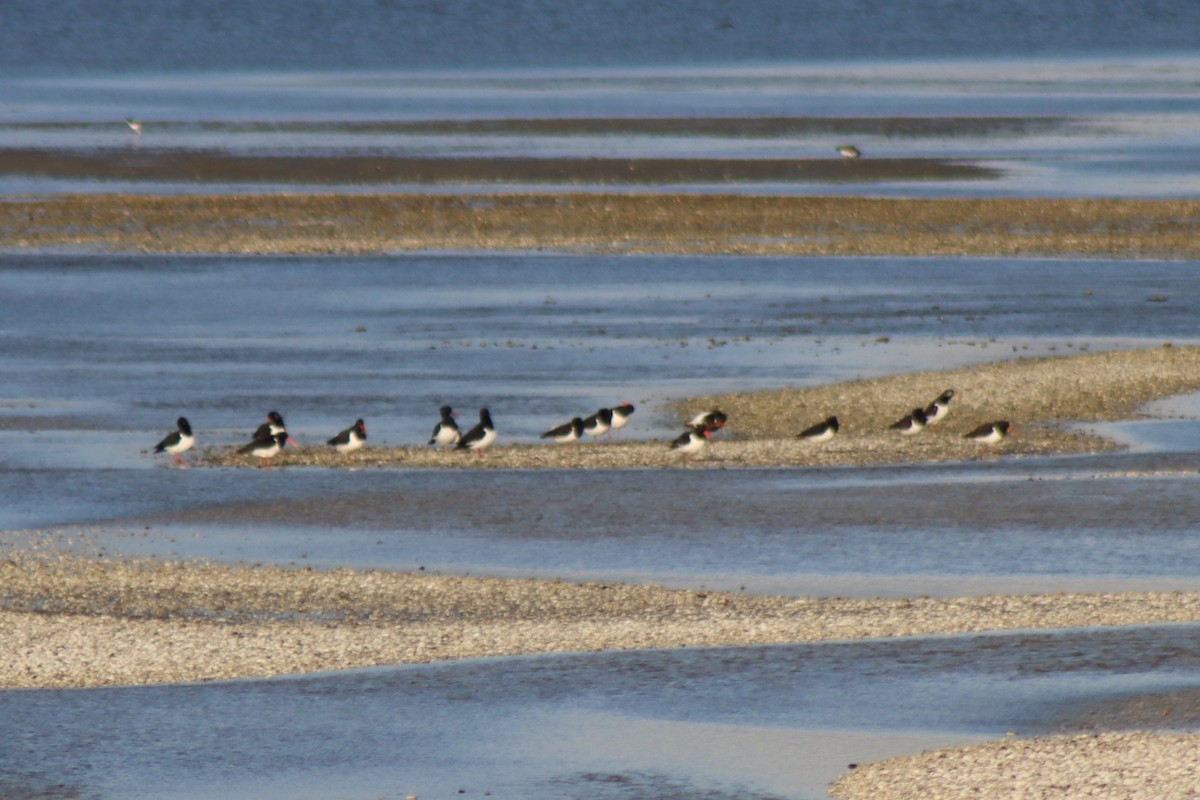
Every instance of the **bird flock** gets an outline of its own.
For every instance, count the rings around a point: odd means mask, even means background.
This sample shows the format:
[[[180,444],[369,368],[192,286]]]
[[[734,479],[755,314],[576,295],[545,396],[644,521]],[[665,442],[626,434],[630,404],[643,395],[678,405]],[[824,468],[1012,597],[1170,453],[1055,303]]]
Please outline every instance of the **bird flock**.
[[[446,404],[440,408],[440,418],[433,428],[427,444],[445,450],[474,451],[478,457],[497,440],[497,433],[488,408],[479,409],[479,422],[464,433],[458,426],[454,409]],[[612,408],[602,408],[587,417],[577,416],[540,434],[540,438],[563,444],[574,442],[586,436],[611,438],[613,432],[625,427],[635,410],[631,403],[625,402]],[[272,409],[247,443],[237,448],[237,453],[257,458],[263,467],[288,444],[298,446],[287,432],[282,414]],[[670,442],[670,449],[686,455],[701,453],[715,434],[725,428],[729,416],[717,408],[694,415],[687,423],[687,429]],[[913,436],[942,423],[949,413],[955,391],[948,388],[926,406],[918,407],[887,427],[903,436]],[[183,463],[182,454],[195,446],[196,439],[188,419],[179,417],[176,429],[165,436],[154,448],[155,453],[168,453],[178,465]],[[326,441],[338,453],[350,453],[362,447],[368,438],[365,423],[361,418]],[[1006,419],[980,424],[963,437],[984,445],[994,445],[1017,431]],[[837,416],[831,416],[797,433],[798,439],[818,445],[832,440],[841,429]]]

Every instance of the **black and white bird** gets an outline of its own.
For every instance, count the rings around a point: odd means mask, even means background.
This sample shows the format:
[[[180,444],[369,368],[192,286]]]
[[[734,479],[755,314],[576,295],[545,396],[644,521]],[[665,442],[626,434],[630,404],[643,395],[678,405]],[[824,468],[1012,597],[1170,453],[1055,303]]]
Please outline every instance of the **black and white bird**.
[[[192,448],[195,443],[195,438],[188,420],[181,416],[177,421],[177,429],[166,436],[156,445],[154,452],[159,453],[164,452],[169,453],[177,464],[184,464],[181,454]]]
[[[611,409],[603,408],[598,410],[595,414],[583,419],[583,428],[584,432],[592,436],[601,436],[610,431],[612,426],[612,419],[613,415]]]
[[[936,425],[943,421],[949,413],[951,401],[955,394],[954,389],[948,389],[940,395],[925,408],[926,423],[929,427]]]
[[[708,440],[711,436],[711,431],[703,425],[696,425],[673,440],[670,446],[674,450],[684,454],[697,454],[703,451],[708,445]]]
[[[251,455],[260,459],[263,467],[268,466],[271,458],[281,452],[288,438],[286,431],[272,434],[268,431],[265,436],[257,436],[248,444],[238,449],[238,453]]]
[[[624,401],[622,404],[611,409],[611,430],[616,431],[626,426],[635,410],[634,405]]]
[[[711,433],[724,428],[728,420],[728,416],[717,408],[709,411],[700,413],[691,418],[687,424],[690,428],[694,428],[702,426]]]
[[[268,412],[267,419],[264,423],[259,426],[252,435],[252,442],[282,433],[284,434],[284,442],[298,447],[294,439],[287,434],[285,423],[281,415],[278,411],[273,410]]]
[[[923,409],[918,408],[913,410],[910,414],[893,423],[888,428],[899,431],[903,435],[913,435],[918,434],[925,430],[927,423],[927,418]]]
[[[360,418],[355,421],[354,425],[342,431],[327,441],[338,453],[349,453],[359,449],[365,444],[367,433],[364,420]]]
[[[541,434],[539,438],[550,438],[559,443],[568,443],[576,441],[581,438],[584,432],[584,426],[582,418],[578,417],[574,417],[571,421],[555,427]]]
[[[461,433],[454,418],[457,415],[450,406],[446,405],[440,408],[440,420],[434,427],[427,445],[447,448],[457,444],[461,437]]]
[[[480,419],[479,423],[462,435],[456,445],[456,449],[466,449],[475,451],[478,457],[482,457],[482,451],[489,447],[497,439],[497,433],[493,425],[488,408],[482,408],[479,413]]]
[[[1015,435],[1015,429],[1008,421],[1001,420],[982,424],[963,436],[980,444],[991,445],[998,443],[1011,434]]]
[[[826,419],[803,430],[797,437],[803,440],[815,443],[822,443],[831,440],[839,432],[839,422],[836,416],[831,416]]]

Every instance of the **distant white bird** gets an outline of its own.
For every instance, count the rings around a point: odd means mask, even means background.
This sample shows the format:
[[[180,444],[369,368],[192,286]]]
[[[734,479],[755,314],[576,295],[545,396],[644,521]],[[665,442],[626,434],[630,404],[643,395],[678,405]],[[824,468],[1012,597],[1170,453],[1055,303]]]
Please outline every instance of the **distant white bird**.
[[[143,129],[143,125],[139,120],[131,118],[126,119],[126,124],[135,135],[141,136]]]
[[[845,159],[857,159],[861,157],[862,153],[856,146],[847,144],[848,145],[840,145],[836,148],[838,153]]]

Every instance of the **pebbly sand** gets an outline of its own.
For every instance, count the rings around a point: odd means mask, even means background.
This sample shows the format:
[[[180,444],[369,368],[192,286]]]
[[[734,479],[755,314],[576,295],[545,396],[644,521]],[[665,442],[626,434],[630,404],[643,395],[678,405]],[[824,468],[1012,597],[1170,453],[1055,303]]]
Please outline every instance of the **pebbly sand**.
[[[0,688],[82,687],[213,680],[482,656],[658,647],[758,644],[1001,630],[1200,621],[1200,593],[1140,593],[890,600],[767,598],[655,587],[471,578],[342,570],[320,571],[79,557],[62,553],[54,535],[5,534],[0,537]],[[525,195],[282,195],[165,197],[106,195],[11,199],[0,205],[0,249],[186,253],[377,253],[437,249],[559,249],[564,251],[801,254],[1050,255],[1191,259],[1200,257],[1200,203],[1190,201],[1054,200],[898,200],[546,193]],[[419,448],[366,449],[343,463],[489,467],[719,466],[862,464],[1095,451],[1113,444],[1066,429],[1065,423],[1129,418],[1148,400],[1200,389],[1200,348],[1166,346],[1150,350],[1004,362],[950,372],[900,376],[812,389],[736,394],[682,401],[679,416],[716,406],[730,414],[730,428],[703,458],[682,461],[661,442],[495,448],[483,459]],[[1197,798],[1196,737],[1147,732],[1011,740],[902,758],[857,768],[834,787],[843,798]],[[941,430],[905,440],[885,430],[888,423],[949,387],[957,390],[954,411]],[[1020,432],[993,449],[962,440],[966,427],[999,417],[1013,421]],[[830,413],[843,417],[844,434],[824,446],[797,442],[795,432]],[[316,463],[333,457],[309,449],[277,459],[280,464]],[[208,451],[202,463],[238,463],[226,451]]]
[[[504,445],[501,420],[499,442],[480,457],[465,451],[442,451],[422,445],[395,447],[368,446],[343,456],[326,447],[289,448],[271,461],[274,466],[405,466],[427,468],[511,469],[516,468],[591,469],[651,467],[714,468],[785,466],[828,466],[947,461],[1104,451],[1116,446],[1110,441],[1070,428],[1069,424],[1136,418],[1139,408],[1154,399],[1200,390],[1200,346],[1164,346],[1151,349],[1082,354],[1068,357],[1016,359],[954,370],[890,376],[818,387],[738,393],[682,400],[674,409],[679,420],[718,407],[730,417],[727,426],[700,455],[683,455],[668,446],[682,427],[665,431],[661,441]],[[902,436],[887,426],[917,406],[923,407],[949,387],[956,391],[947,420],[917,436]],[[963,434],[981,423],[1002,419],[1012,422],[1016,433],[993,447],[965,439]],[[195,463],[222,466],[259,466],[259,461],[229,446],[204,448]],[[830,443],[814,444],[795,438],[800,431],[832,414],[838,415],[842,430]]]

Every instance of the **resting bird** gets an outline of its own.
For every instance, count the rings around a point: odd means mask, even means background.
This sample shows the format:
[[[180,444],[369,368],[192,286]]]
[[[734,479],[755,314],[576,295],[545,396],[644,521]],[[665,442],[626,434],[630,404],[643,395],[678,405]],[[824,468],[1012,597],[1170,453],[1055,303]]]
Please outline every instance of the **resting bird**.
[[[461,437],[457,444],[455,449],[467,449],[475,451],[478,457],[482,457],[482,451],[490,446],[496,439],[497,433],[493,425],[488,408],[482,408],[479,413],[480,417],[479,423]]]
[[[450,406],[442,406],[440,410],[441,419],[433,428],[428,445],[437,445],[445,448],[457,444],[462,436],[454,418],[456,414]]]
[[[798,434],[798,438],[809,442],[820,443],[829,441],[839,432],[839,423],[836,416],[830,416],[825,420],[809,427]]]
[[[364,420],[360,418],[351,427],[344,430],[328,440],[327,443],[340,453],[349,453],[361,448],[365,442],[367,437]]]
[[[979,425],[963,437],[981,444],[990,445],[997,444],[1010,434],[1016,435],[1015,429],[1008,421],[1001,420]]]
[[[579,417],[574,417],[571,421],[555,427],[541,434],[539,438],[551,438],[560,443],[568,443],[576,441],[582,436],[584,431],[583,420]]]
[[[177,430],[169,434],[158,443],[155,448],[156,453],[166,452],[172,455],[176,464],[184,464],[180,454],[192,448],[196,442],[189,421],[183,417],[177,419]]]
[[[268,432],[265,436],[257,437],[248,444],[238,449],[238,453],[251,455],[260,458],[262,467],[268,466],[271,458],[281,452],[288,437],[286,431],[273,434]]]
[[[915,435],[925,430],[927,422],[927,418],[923,409],[917,408],[908,415],[890,425],[890,429],[897,430],[903,435]]]

